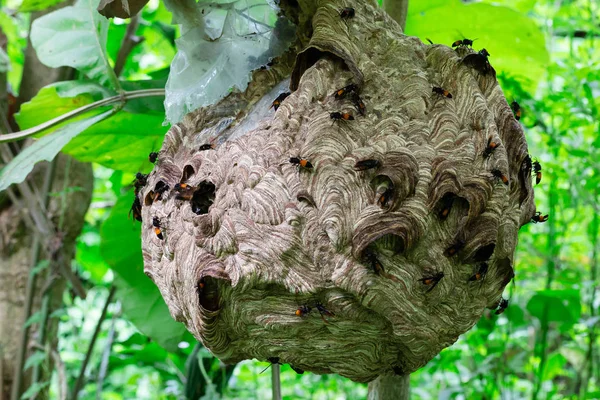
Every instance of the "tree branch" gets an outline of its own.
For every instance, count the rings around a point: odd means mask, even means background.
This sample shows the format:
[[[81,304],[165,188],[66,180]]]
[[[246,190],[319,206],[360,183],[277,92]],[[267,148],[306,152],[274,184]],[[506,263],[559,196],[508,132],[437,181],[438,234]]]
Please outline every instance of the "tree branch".
[[[399,376],[381,376],[368,384],[368,400],[408,400],[409,396],[410,380],[409,375],[403,375]]]
[[[145,38],[144,37],[136,36],[135,33],[139,25],[139,15],[136,15],[130,19],[130,23],[128,24],[126,32],[121,44],[117,57],[114,68],[114,72],[117,77],[120,75],[129,55],[135,46],[143,42]]]

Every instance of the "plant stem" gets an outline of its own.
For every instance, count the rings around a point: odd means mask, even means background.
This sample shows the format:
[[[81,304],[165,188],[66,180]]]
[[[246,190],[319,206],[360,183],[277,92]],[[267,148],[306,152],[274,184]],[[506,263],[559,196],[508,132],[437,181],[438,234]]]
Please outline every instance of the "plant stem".
[[[272,399],[275,400],[282,400],[281,393],[280,369],[280,364],[276,363],[275,363],[271,365],[272,383]]]
[[[83,384],[86,369],[92,354],[95,343],[101,330],[102,323],[106,316],[108,308],[116,291],[116,287],[112,286],[109,292],[108,296],[106,300],[100,317],[97,323],[83,362],[76,382],[73,389],[71,398],[76,399],[79,392]]]
[[[18,141],[34,135],[58,124],[80,115],[84,113],[103,106],[107,106],[115,103],[124,102],[131,99],[147,97],[164,96],[166,91],[163,89],[143,89],[145,90],[140,90],[125,92],[121,95],[112,96],[81,107],[36,126],[22,131],[4,135],[0,135],[0,143]]]
[[[115,327],[117,318],[120,313],[120,303],[121,302],[117,301],[117,311],[113,315],[109,332],[106,345],[103,352],[97,381],[96,398],[97,400],[101,399],[102,390],[104,379],[105,379],[108,367],[110,355],[115,336]]]

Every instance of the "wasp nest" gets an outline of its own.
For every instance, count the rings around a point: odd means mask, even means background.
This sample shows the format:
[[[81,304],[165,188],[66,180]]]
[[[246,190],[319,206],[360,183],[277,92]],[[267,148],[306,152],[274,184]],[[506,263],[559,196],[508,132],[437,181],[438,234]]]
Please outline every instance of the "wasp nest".
[[[354,18],[340,18],[341,3],[329,2],[315,9],[311,41],[298,56],[289,83],[291,94],[268,109],[287,83],[273,86],[278,75],[268,69],[255,74],[255,81],[275,89],[243,111],[243,95],[213,108],[196,111],[169,131],[155,167],[139,196],[142,204],[145,273],[157,284],[174,318],[182,322],[208,349],[226,363],[252,358],[274,360],[317,373],[336,373],[358,381],[369,381],[382,374],[407,374],[417,370],[475,324],[486,308],[498,307],[503,289],[514,276],[512,265],[518,230],[534,213],[531,167],[523,132],[506,101],[485,55],[463,46],[457,51],[442,45],[428,45],[402,34],[397,24],[371,4],[357,7]],[[469,53],[473,62],[463,62]]]

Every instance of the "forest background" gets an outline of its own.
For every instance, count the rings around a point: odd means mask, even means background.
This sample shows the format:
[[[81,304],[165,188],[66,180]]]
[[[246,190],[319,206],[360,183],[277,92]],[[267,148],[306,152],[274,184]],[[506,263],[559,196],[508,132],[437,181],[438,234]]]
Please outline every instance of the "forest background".
[[[593,0],[506,0],[463,3],[457,0],[414,0],[410,2],[405,33],[446,45],[463,38],[476,38],[474,48],[487,48],[507,99],[520,102],[530,153],[543,165],[543,179],[535,189],[537,209],[551,216],[545,224],[529,224],[521,228],[515,266],[516,277],[505,293],[511,304],[501,316],[487,310],[477,325],[410,378],[412,399],[435,399],[600,398],[600,355],[598,334],[600,307],[598,268],[600,127],[598,112],[600,104],[600,4]],[[196,398],[201,395],[249,399],[271,398],[270,372],[260,373],[269,363],[247,360],[227,370],[171,318],[154,284],[143,274],[139,226],[127,219],[133,193],[132,182],[137,171],[150,172],[149,152],[159,150],[166,130],[163,98],[155,97],[129,104],[122,112],[84,131],[63,150],[79,160],[94,163],[94,193],[72,264],[88,295],[84,301],[66,289],[62,308],[45,317],[42,310],[35,310],[25,324],[31,327],[47,317],[60,321],[57,338],[61,364],[49,379],[40,379],[28,388],[25,399],[49,387],[53,399],[65,384],[71,391],[80,377],[80,399],[167,399]],[[180,31],[162,2],[151,0],[133,20],[89,18],[89,29],[80,36],[67,35],[52,46],[57,58],[75,55],[80,65],[75,80],[45,87],[14,116],[21,130],[30,128],[82,105],[115,95],[119,86],[127,90],[165,88]],[[56,0],[9,0],[0,9],[4,51],[0,53],[0,73],[6,75],[12,94],[18,95],[32,14],[61,2]],[[282,366],[282,390],[284,398],[313,399],[357,399],[366,397],[366,386],[335,375],[297,374],[287,366]],[[125,36],[133,34],[137,38],[117,74],[119,81],[114,82],[103,68],[114,68]],[[25,368],[43,368],[49,355],[42,347],[26,359]],[[97,1],[79,1],[71,18],[96,12]],[[91,50],[77,50],[75,43],[88,37],[100,44]],[[50,195],[59,197],[78,188],[68,187]],[[42,273],[45,265],[42,259],[32,273]],[[94,341],[87,364],[83,359]],[[6,183],[6,170],[0,181]]]

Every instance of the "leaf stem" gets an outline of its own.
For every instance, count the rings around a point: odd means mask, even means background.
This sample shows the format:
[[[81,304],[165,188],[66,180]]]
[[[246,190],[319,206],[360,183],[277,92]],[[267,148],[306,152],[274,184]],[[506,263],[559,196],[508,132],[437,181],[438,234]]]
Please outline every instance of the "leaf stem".
[[[101,107],[137,98],[163,96],[165,95],[165,89],[145,89],[143,90],[130,91],[91,103],[71,111],[31,128],[10,134],[0,135],[0,143],[12,142],[21,140],[27,138],[63,122],[78,116],[91,110]],[[121,103],[119,108],[123,107]]]

